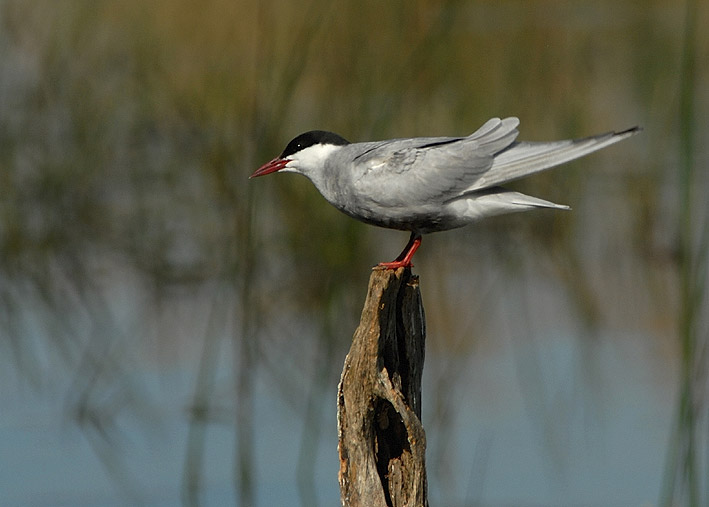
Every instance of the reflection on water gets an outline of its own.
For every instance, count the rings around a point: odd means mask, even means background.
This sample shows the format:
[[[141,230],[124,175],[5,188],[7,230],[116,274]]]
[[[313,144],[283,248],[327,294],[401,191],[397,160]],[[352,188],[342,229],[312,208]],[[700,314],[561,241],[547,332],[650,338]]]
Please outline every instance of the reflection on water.
[[[644,125],[644,134],[580,161],[514,185],[526,192],[573,207],[572,213],[527,213],[425,238],[417,260],[429,331],[423,394],[431,502],[436,505],[699,505],[707,503],[707,213],[709,142],[705,128],[709,90],[706,37],[697,28],[709,22],[706,4],[685,18],[684,4],[658,2],[478,2],[358,3],[228,2],[31,2],[0,0],[0,404],[0,505],[337,505],[335,386],[364,298],[370,266],[399,252],[407,234],[364,227],[329,208],[306,181],[288,175],[251,183],[246,177],[299,132],[322,127],[354,139],[470,133],[491,116],[520,115],[522,139],[545,140]]]
[[[424,422],[428,430],[431,498],[446,500],[446,505],[564,505],[570,498],[583,498],[588,505],[639,505],[653,502],[658,495],[674,403],[675,383],[657,379],[655,369],[662,361],[650,335],[623,336],[601,333],[582,348],[564,326],[531,334],[520,320],[512,320],[496,345],[475,355],[461,356],[438,352],[428,353],[424,385]],[[71,387],[77,382],[71,372],[56,376],[40,394],[17,378],[5,378],[2,391],[3,416],[0,431],[3,504],[12,505],[178,505],[189,426],[185,408],[194,388],[194,363],[179,360],[168,367],[153,360],[137,344],[129,381],[141,393],[142,411],[133,414],[122,399],[93,408],[104,424],[72,420]],[[254,494],[258,505],[289,505],[299,489],[293,459],[300,452],[304,407],[283,399],[283,390],[257,375],[252,414],[259,427],[255,434],[255,476],[262,478]],[[202,500],[209,506],[234,502],[231,473],[234,433],[230,420],[232,392],[228,387],[211,400],[213,415],[205,441]],[[316,496],[324,506],[338,502],[335,410],[320,411],[314,477]],[[496,295],[500,315],[514,314],[517,302],[512,294]],[[329,409],[337,388],[333,382],[322,391]],[[456,380],[439,392],[438,381],[454,372]],[[99,397],[111,396],[105,390],[130,391],[126,385],[106,387]],[[226,363],[216,377],[228,381]],[[447,406],[453,413],[441,414],[440,405]],[[303,381],[302,371],[291,378]],[[341,354],[332,362],[343,363]],[[103,447],[113,451],[106,457]]]

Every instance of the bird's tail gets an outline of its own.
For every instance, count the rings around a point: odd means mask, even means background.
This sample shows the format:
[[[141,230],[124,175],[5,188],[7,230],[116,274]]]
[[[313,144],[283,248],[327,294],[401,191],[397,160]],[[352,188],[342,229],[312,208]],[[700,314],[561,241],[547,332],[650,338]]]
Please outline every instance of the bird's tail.
[[[507,190],[501,187],[494,187],[467,194],[449,202],[449,206],[453,207],[457,216],[465,217],[465,223],[493,216],[530,210],[536,208],[547,208],[563,210],[570,210],[569,206],[558,204],[518,192]]]

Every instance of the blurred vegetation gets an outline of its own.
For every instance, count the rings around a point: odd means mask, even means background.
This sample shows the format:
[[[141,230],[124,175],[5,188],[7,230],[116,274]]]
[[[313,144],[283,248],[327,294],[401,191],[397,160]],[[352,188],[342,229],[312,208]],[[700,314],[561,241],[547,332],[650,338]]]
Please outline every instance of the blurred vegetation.
[[[428,431],[433,434],[450,422],[456,400],[447,395],[470,354],[495,345],[490,295],[526,279],[528,299],[534,299],[534,283],[552,284],[567,295],[584,341],[603,326],[653,335],[672,368],[657,363],[658,377],[682,374],[683,390],[661,501],[668,505],[702,505],[709,501],[705,445],[707,440],[707,189],[709,94],[709,39],[700,29],[709,21],[708,5],[692,1],[687,15],[683,2],[440,1],[340,2],[132,0],[0,1],[0,350],[3,362],[40,392],[65,373],[74,376],[66,396],[66,414],[89,432],[98,454],[120,483],[121,467],[109,453],[119,417],[150,419],[154,400],[131,373],[147,360],[159,369],[180,365],[195,371],[183,484],[183,502],[198,505],[203,485],[206,434],[213,423],[234,427],[233,483],[240,505],[254,505],[256,489],[253,406],[255,376],[266,376],[305,422],[297,471],[301,504],[316,505],[314,465],[322,412],[334,409],[331,395],[363,300],[369,266],[398,254],[406,235],[367,228],[332,210],[305,179],[275,176],[251,182],[246,178],[298,133],[315,128],[336,131],[349,140],[470,133],[491,116],[520,116],[522,139],[539,140],[579,136],[642,124],[646,133],[589,159],[515,185],[520,189],[574,207],[573,213],[504,217],[460,231],[427,237],[417,258],[431,334],[429,349],[444,358],[430,391],[436,407]],[[452,482],[444,437],[430,450],[431,482]],[[527,396],[541,407],[540,425],[548,425],[554,405],[532,375]]]

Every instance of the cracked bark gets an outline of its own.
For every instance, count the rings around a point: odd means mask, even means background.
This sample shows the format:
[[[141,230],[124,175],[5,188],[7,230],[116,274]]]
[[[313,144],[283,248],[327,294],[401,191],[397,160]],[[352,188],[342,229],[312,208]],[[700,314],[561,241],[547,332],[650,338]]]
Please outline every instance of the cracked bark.
[[[421,379],[424,361],[425,339],[425,318],[419,288],[418,277],[412,275],[409,269],[401,268],[396,270],[374,269],[370,278],[368,291],[359,326],[355,332],[350,350],[346,357],[338,390],[338,446],[340,461],[339,479],[342,505],[348,507],[419,507],[428,505],[425,463],[425,435],[421,420]]]

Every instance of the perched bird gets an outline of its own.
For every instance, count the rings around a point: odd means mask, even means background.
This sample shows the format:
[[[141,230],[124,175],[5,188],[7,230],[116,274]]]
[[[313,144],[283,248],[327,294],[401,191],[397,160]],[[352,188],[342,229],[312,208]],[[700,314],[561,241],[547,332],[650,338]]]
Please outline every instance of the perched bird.
[[[485,217],[540,208],[569,209],[569,207],[505,189],[500,185],[578,158],[639,133],[640,127],[580,139],[549,142],[517,142],[519,120],[514,117],[504,119],[492,118],[468,137],[429,137],[396,139],[372,142],[351,143],[338,135],[327,131],[308,131],[290,141],[280,156],[265,164],[253,173],[252,178],[276,172],[293,172],[307,176],[328,202],[347,215],[368,224],[412,232],[408,244],[394,261],[378,264],[385,268],[411,267],[413,255],[420,245],[422,234],[462,227]]]

